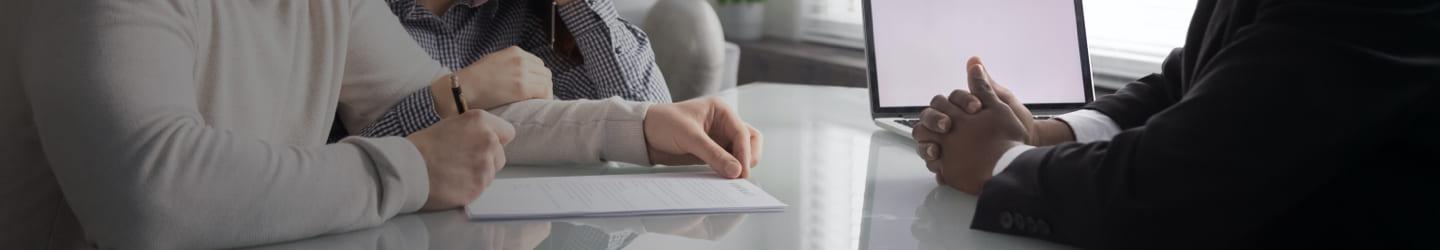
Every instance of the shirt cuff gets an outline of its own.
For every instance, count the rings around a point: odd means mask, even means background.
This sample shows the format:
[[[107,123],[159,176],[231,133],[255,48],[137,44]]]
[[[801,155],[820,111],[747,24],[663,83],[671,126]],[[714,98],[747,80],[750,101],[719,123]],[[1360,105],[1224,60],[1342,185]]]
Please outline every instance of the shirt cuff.
[[[435,108],[434,97],[428,86],[416,91],[393,106],[379,119],[361,130],[360,135],[366,137],[406,136],[435,124],[441,119]]]
[[[1120,128],[1116,122],[1108,116],[1095,110],[1083,109],[1054,117],[1059,120],[1068,124],[1074,135],[1077,142],[1084,143],[1099,141],[1107,141],[1121,132]]]
[[[1028,145],[1021,144],[1017,144],[1004,152],[1001,157],[997,160],[996,164],[992,172],[992,176],[998,175],[1004,170],[1022,153],[1036,147]]]

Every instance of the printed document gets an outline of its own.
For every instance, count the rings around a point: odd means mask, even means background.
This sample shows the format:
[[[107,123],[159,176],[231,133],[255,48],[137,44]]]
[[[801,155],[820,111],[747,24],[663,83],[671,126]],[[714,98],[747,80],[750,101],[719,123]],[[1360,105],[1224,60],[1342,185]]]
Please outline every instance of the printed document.
[[[724,179],[708,172],[698,173],[677,173],[577,176],[497,179],[490,184],[478,198],[465,207],[468,218],[476,220],[540,219],[567,217],[593,217],[673,214],[761,212],[781,211],[787,206],[746,179]]]

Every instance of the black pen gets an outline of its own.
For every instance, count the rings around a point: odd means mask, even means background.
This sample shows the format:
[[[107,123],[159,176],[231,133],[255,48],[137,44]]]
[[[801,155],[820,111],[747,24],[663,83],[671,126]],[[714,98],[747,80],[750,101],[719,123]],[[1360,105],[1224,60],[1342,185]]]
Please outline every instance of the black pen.
[[[464,101],[459,78],[457,74],[452,73],[450,76],[451,84],[452,95],[457,109],[459,114],[465,114],[467,107]]]

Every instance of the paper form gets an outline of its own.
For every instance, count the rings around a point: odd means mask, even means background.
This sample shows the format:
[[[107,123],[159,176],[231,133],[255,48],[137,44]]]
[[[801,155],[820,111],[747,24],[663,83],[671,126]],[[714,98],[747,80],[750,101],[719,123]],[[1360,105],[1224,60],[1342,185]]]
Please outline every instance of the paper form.
[[[705,213],[762,212],[783,210],[785,205],[749,181],[742,179],[724,179],[708,173],[663,173],[655,174],[579,176],[500,179],[495,180],[477,199],[466,206],[466,212],[470,219],[482,220],[491,219],[532,219],[566,217],[626,216],[641,215]]]

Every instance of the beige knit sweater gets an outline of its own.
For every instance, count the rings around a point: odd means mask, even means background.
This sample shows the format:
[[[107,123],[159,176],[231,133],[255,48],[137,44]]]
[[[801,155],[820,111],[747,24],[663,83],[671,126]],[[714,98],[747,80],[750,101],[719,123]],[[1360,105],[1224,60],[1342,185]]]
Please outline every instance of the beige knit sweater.
[[[5,40],[0,47],[0,201],[0,249],[67,248],[77,244],[149,249],[229,247],[287,240],[374,226],[396,215],[416,211],[425,201],[429,190],[425,162],[412,144],[403,138],[349,138],[338,144],[323,144],[337,108],[343,123],[358,129],[375,120],[393,104],[447,72],[414,44],[380,0],[34,0],[8,4],[0,23]],[[647,163],[642,124],[647,104],[611,101],[526,101],[494,111],[517,126],[517,139],[507,147],[507,159],[516,164],[616,161]]]

